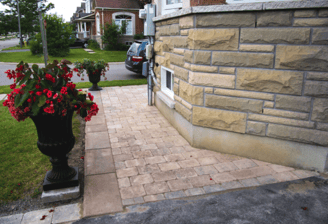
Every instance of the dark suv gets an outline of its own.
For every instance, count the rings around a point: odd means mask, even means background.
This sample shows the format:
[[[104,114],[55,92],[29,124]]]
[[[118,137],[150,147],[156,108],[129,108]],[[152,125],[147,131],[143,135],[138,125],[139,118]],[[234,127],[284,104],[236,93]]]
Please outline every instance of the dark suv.
[[[144,40],[135,40],[127,52],[127,58],[125,61],[125,68],[129,70],[138,73],[142,73],[142,66],[143,62],[147,61],[146,56],[146,45],[148,44],[148,40],[146,39],[142,39]]]

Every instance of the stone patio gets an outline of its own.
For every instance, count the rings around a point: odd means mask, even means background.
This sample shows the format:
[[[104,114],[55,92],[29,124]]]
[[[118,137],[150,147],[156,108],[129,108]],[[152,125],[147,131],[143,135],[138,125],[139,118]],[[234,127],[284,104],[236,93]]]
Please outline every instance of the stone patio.
[[[268,163],[260,161],[227,154],[223,154],[207,150],[193,148],[170,124],[160,113],[155,106],[147,106],[147,85],[142,86],[108,87],[99,92],[92,92],[100,109],[99,114],[86,124],[85,196],[83,205],[84,217],[111,213],[123,211],[123,206],[148,202],[205,194],[232,189],[249,187],[294,180],[318,175],[318,173]]]

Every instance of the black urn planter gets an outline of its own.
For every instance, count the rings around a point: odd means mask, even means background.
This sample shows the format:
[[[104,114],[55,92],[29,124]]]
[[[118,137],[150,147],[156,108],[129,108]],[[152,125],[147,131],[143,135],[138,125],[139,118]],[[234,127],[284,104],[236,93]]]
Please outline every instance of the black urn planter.
[[[50,161],[52,164],[52,170],[47,172],[46,176],[44,180],[43,188],[45,191],[50,190],[70,187],[79,186],[78,175],[78,168],[68,166],[68,158],[67,154],[71,151],[74,146],[75,142],[75,138],[73,134],[72,127],[72,122],[73,110],[68,110],[67,115],[63,116],[56,114],[54,116],[50,114],[43,115],[31,116],[31,120],[32,119],[36,127],[38,135],[38,139],[37,144],[40,151],[44,154],[50,157]]]
[[[103,89],[96,84],[100,81],[101,72],[98,71],[97,73],[96,71],[94,75],[93,72],[88,72],[89,81],[94,84],[93,85],[90,89],[89,87],[89,91],[98,91]]]

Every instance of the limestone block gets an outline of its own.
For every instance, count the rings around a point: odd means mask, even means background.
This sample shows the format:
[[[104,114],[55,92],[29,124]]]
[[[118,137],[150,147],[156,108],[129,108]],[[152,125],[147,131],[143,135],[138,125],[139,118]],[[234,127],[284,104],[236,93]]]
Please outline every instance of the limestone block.
[[[171,66],[171,62],[170,64],[171,58],[171,54],[169,53],[164,53],[164,58],[162,60],[162,64],[161,65],[165,67],[170,68]]]
[[[309,44],[310,38],[310,28],[253,28],[249,28],[247,29],[241,29],[241,33],[240,42],[243,43],[273,43],[280,44],[284,43],[289,44]]]
[[[160,36],[169,36],[170,34],[170,27],[168,26],[161,26],[163,27],[159,27]]]
[[[294,127],[290,127],[283,125],[269,124],[268,129],[267,136],[284,139],[295,141],[305,142],[305,143],[321,145],[326,146],[328,145],[328,132],[321,131],[310,129],[300,128]]]
[[[162,42],[156,41],[155,40],[154,47],[154,52],[159,55],[163,55],[163,51]]]
[[[172,40],[172,38],[168,37],[163,37],[162,47],[163,51],[168,52],[172,52],[174,47]]]
[[[310,112],[311,104],[311,99],[310,97],[306,97],[290,96],[277,95],[275,101],[277,110],[278,109],[282,109],[295,111],[306,112]]]
[[[190,29],[188,35],[188,39],[187,41],[189,49],[193,49],[214,50],[237,50],[238,48],[239,29]]]
[[[305,85],[304,95],[309,96],[324,97],[328,97],[328,82],[318,81],[307,81],[306,80]]]
[[[184,66],[184,56],[182,56],[174,54],[170,54],[170,63],[175,65],[182,66],[180,67]]]
[[[316,15],[316,10],[296,10],[294,13],[294,17],[296,18],[300,17],[302,18],[315,17]]]
[[[193,16],[187,16],[179,18],[179,25],[180,29],[193,28],[194,26],[194,20]]]
[[[185,50],[184,59],[186,62],[193,63],[193,51],[189,50]]]
[[[193,86],[183,81],[180,81],[179,90],[179,95],[181,98],[194,105],[202,105],[204,104],[203,89],[204,88],[200,87]]]
[[[264,104],[264,108],[274,108],[274,102],[269,101],[265,101]]]
[[[160,32],[158,31],[156,32],[155,33],[155,39],[156,41],[160,39]]]
[[[196,18],[196,26],[197,28],[202,27],[255,27],[255,13],[245,12],[247,13],[241,12],[237,12],[239,13],[225,13],[209,14],[197,15]]]
[[[163,64],[164,58],[163,56],[156,55],[155,58],[155,63],[159,63],[161,66]]]
[[[292,24],[292,11],[264,11],[266,12],[261,12],[257,14],[257,25],[258,27],[279,26],[291,26]]]
[[[194,63],[197,64],[201,64],[210,65],[211,59],[211,52],[205,51],[194,51]]]
[[[319,123],[318,121],[317,125],[317,129],[325,131],[328,131],[328,123]]]
[[[213,92],[213,88],[207,87],[204,89],[205,93],[209,93],[212,94]]]
[[[261,45],[241,44],[239,48],[240,51],[244,51],[259,52],[273,52],[274,50],[274,45]]]
[[[169,28],[169,35],[172,35],[170,36],[175,35],[179,35],[180,33],[179,25],[177,24],[173,24],[175,25],[170,25]]]
[[[175,77],[174,78],[174,83],[179,84],[180,79]]]
[[[179,19],[178,18],[174,18],[174,19],[167,20],[162,22],[164,24],[165,22],[165,25],[176,24],[180,23],[179,22]]]
[[[327,99],[318,98],[314,99],[313,109],[311,119],[313,121],[325,122],[328,123],[328,99]]]
[[[321,17],[328,17],[328,9],[320,9],[318,14],[320,18]]]
[[[174,99],[184,106],[185,107],[190,110],[192,110],[193,106],[191,104],[184,100],[180,97],[176,95],[175,94]]]
[[[267,100],[274,100],[274,94],[264,93],[253,92],[237,90],[219,89],[215,89],[214,92],[214,94],[221,95],[238,97],[249,98]]]
[[[173,91],[175,95],[179,95],[179,85],[175,83],[174,83],[173,87]]]
[[[174,48],[173,50],[173,54],[174,53],[181,55],[184,55],[185,50],[183,49]]]
[[[209,66],[197,65],[191,64],[190,69],[192,71],[198,72],[202,72],[217,73],[218,71],[218,67],[214,66]]]
[[[212,65],[234,66],[247,67],[268,68],[273,68],[273,60],[274,54],[252,53],[228,52],[213,52],[212,55]]]
[[[187,37],[182,37],[178,36],[180,37],[171,37],[172,39],[172,43],[175,48],[187,48],[188,44],[187,46]]]
[[[174,71],[174,76],[181,79],[185,81],[188,81],[188,77],[189,71],[185,69],[181,68],[177,66],[175,66]]]
[[[265,136],[266,129],[266,125],[265,123],[249,121],[248,120],[247,125],[246,133],[251,134],[263,136]]]
[[[313,44],[323,44],[328,45],[328,29],[326,28],[313,28],[312,41]]]
[[[230,67],[221,67],[220,65],[219,73],[224,74],[235,74],[235,70],[237,69]]]
[[[309,114],[307,113],[294,112],[282,110],[272,109],[265,109],[267,108],[263,109],[263,114],[268,115],[276,116],[281,117],[297,119],[302,120],[308,120],[309,118]]]
[[[303,70],[324,71],[328,70],[328,46],[286,46],[278,45],[276,48],[276,58],[275,67],[279,69],[288,69]]]
[[[208,127],[218,129],[231,131],[241,133],[245,133],[246,125],[246,113],[227,111],[222,110],[205,108],[197,107],[193,107],[192,123],[199,126]]]
[[[258,113],[262,113],[262,111],[263,101],[259,100],[253,100],[241,98],[212,95],[206,95],[205,98],[205,105],[206,107],[210,107],[222,109],[238,111],[249,112]]]
[[[191,64],[190,63],[186,63],[185,61],[184,66],[184,68],[188,69],[189,71],[191,67]]]
[[[314,128],[314,122],[313,122],[298,120],[283,118],[272,116],[256,114],[249,114],[248,116],[248,120],[258,121],[271,123],[282,124],[292,126],[302,127],[309,128]]]
[[[175,110],[180,114],[186,119],[190,122],[191,122],[191,120],[192,112],[185,107],[181,104],[177,102],[176,102],[175,106]]]
[[[309,80],[327,81],[328,81],[328,73],[312,72],[308,72],[306,78]]]
[[[294,26],[298,27],[307,26],[328,26],[328,18],[312,18],[308,19],[294,19],[293,27]]]
[[[282,71],[272,70],[250,69],[237,69],[237,89],[253,90],[254,91],[266,92],[281,93],[288,94],[301,95],[302,90],[303,78],[303,72]]]
[[[189,74],[189,82],[190,84],[206,86],[220,87],[227,88],[234,88],[235,86],[235,76],[233,75],[224,75],[207,73],[191,72]]]
[[[188,36],[189,32],[189,30],[180,30],[180,35],[183,36]]]

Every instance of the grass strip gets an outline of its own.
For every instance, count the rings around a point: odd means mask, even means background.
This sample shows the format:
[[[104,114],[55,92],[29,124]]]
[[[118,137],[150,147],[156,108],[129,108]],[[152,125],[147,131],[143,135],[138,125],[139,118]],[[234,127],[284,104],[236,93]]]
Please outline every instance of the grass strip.
[[[22,48],[20,48],[20,45],[17,45],[13,47],[7,47],[9,48],[2,49],[2,51],[11,50],[17,50],[26,49],[30,49],[29,46],[26,46],[25,48],[24,44]]]

